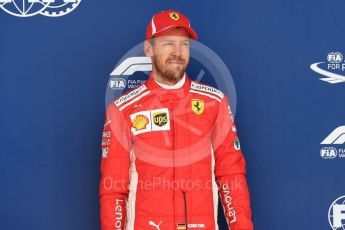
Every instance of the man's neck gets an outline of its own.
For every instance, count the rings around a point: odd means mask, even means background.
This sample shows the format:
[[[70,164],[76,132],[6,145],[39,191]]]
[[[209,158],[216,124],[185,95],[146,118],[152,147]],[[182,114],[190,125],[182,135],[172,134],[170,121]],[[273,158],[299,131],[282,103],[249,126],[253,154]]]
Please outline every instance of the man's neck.
[[[183,76],[177,83],[173,84],[166,84],[165,82],[159,81],[154,77],[155,82],[160,86],[165,89],[176,89],[180,88],[184,85],[186,78],[186,74],[183,75]]]

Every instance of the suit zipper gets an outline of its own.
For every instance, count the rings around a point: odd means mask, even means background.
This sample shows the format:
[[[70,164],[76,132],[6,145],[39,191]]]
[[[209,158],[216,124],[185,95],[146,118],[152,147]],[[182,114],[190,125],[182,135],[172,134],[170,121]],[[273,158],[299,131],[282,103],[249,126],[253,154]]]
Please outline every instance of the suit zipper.
[[[176,144],[175,131],[176,131],[175,127],[175,123],[174,119],[175,119],[174,115],[173,102],[171,98],[169,101],[170,104],[171,114],[172,119],[171,120],[170,119],[171,123],[173,138],[173,152],[172,150],[173,156],[173,179],[176,180],[175,156],[175,150]],[[176,194],[175,196],[176,191],[173,191],[174,212],[174,226],[178,226],[176,224],[176,206],[175,208],[176,202]]]
[[[184,206],[185,210],[184,208],[185,216],[185,222],[186,230],[188,230],[188,226],[187,211],[187,205],[186,192],[183,192],[184,200]]]
[[[171,126],[173,129],[173,158],[174,166],[173,164],[174,176],[174,180],[176,180],[176,176],[175,157],[176,138],[176,133],[175,123],[174,118],[175,120],[173,105],[171,98],[169,101],[170,102],[170,106],[172,117],[171,122]],[[186,230],[188,230],[188,226],[187,211],[187,204],[186,193],[187,192],[183,191],[184,204],[185,222]],[[174,199],[173,197],[174,203],[174,225],[177,226],[176,223],[176,210],[175,206],[176,202],[176,198],[175,193],[177,191],[174,191]]]

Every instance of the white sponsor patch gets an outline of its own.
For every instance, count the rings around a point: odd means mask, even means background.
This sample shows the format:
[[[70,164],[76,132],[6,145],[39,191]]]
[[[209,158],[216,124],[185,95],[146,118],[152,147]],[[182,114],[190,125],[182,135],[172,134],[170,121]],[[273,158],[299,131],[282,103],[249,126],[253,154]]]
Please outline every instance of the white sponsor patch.
[[[147,132],[152,131],[151,122],[151,117],[150,110],[146,110],[148,111],[141,111],[130,115],[131,121],[131,130],[134,135],[136,135]]]
[[[105,138],[103,139],[102,140],[102,146],[106,146],[110,145],[110,139],[109,138]]]
[[[240,146],[240,142],[238,138],[236,136],[234,139],[234,149],[236,150],[240,150],[241,149]]]
[[[103,138],[110,138],[111,136],[111,132],[109,131],[104,131],[102,135]]]
[[[188,228],[193,228],[193,229],[197,228],[195,229],[205,228],[205,224],[187,224],[188,226]],[[177,226],[177,230],[186,230],[187,228],[186,229],[186,224],[182,223],[184,224],[178,224]]]
[[[205,224],[188,224],[188,228],[205,228]]]
[[[213,94],[218,96],[219,97],[223,99],[224,97],[224,93],[217,89],[213,87],[200,84],[193,82],[191,82],[191,89],[197,90]]]
[[[109,149],[107,146],[106,148],[102,148],[102,156],[103,158],[107,158],[108,157],[108,153]]]
[[[161,109],[151,110],[152,129],[152,131],[169,130],[170,130],[170,125],[169,112],[167,108],[165,108]]]
[[[119,106],[127,101],[130,101],[128,100],[132,99],[147,89],[146,85],[144,83],[143,85],[129,93],[129,94],[121,96],[121,97],[114,102],[116,106]]]
[[[130,115],[131,123],[131,130],[134,135],[136,135],[147,132],[155,131],[159,131],[170,130],[170,123],[169,112],[168,108],[162,108],[160,109],[141,111]]]

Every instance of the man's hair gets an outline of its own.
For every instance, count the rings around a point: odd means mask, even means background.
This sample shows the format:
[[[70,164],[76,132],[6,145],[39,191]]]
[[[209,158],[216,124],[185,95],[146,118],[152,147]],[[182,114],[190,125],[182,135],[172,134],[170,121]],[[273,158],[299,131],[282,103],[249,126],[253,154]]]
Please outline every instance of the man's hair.
[[[151,38],[150,40],[149,38],[149,43],[153,46],[155,43],[155,38]]]

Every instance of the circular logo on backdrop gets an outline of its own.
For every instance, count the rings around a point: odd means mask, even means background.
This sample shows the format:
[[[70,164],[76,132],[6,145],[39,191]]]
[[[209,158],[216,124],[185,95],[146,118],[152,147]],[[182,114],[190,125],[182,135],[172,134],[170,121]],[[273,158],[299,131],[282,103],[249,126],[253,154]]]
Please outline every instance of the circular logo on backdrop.
[[[21,17],[29,17],[34,16],[39,14],[50,17],[56,17],[63,16],[71,12],[80,4],[81,0],[0,0],[0,8],[6,12],[14,16]]]
[[[327,59],[329,63],[341,63],[343,59],[343,55],[339,52],[332,52],[327,55]]]
[[[333,230],[345,230],[345,196],[340,196],[342,197],[337,198],[331,205],[329,209],[328,215],[329,223]]]
[[[125,89],[126,85],[127,85],[126,80],[122,78],[116,77],[117,78],[113,78],[109,80],[109,87],[114,90],[121,90]]]
[[[41,13],[42,15],[50,17],[56,17],[63,16],[71,12],[75,9],[76,9],[79,4],[80,4],[81,0],[54,0],[49,4],[47,8],[44,9]]]
[[[337,154],[337,149],[333,147],[325,147],[320,150],[320,156],[325,159],[333,159],[337,157],[338,153]]]
[[[345,61],[344,61],[342,53],[338,52],[329,52],[327,56],[327,62],[322,62],[324,61],[314,63],[310,65],[310,69],[319,74],[323,77],[319,79],[326,82],[327,82],[331,84],[344,83],[345,81]]]

